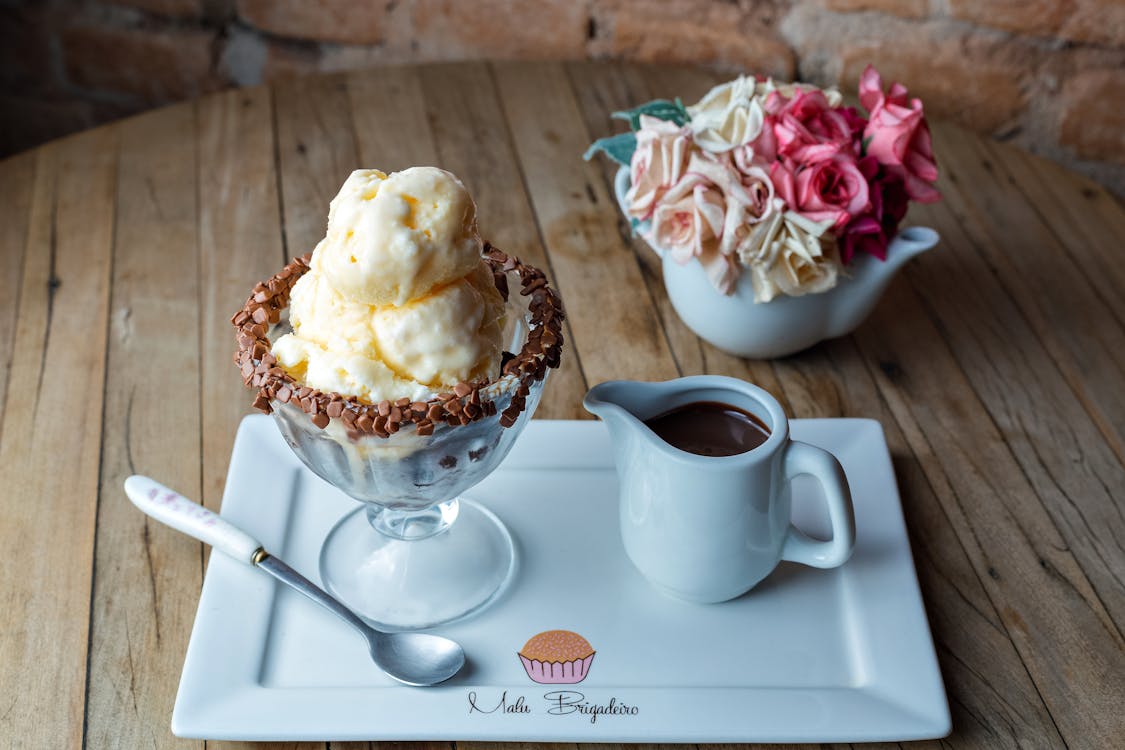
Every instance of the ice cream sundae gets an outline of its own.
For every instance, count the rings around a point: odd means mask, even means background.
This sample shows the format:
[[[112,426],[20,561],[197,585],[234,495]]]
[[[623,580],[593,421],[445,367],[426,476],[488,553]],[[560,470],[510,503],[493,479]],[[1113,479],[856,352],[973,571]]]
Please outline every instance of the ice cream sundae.
[[[312,471],[363,504],[334,527],[320,556],[320,575],[327,587],[373,624],[396,628],[427,627],[459,617],[490,602],[513,571],[513,541],[499,518],[481,505],[458,496],[497,468],[537,404],[547,370],[560,364],[563,313],[560,300],[542,273],[480,240],[474,201],[456,176],[434,167],[416,167],[390,174],[371,169],[353,171],[331,203],[326,234],[310,255],[298,258],[260,285],[233,319],[239,344],[236,359],[245,383],[257,391],[254,406],[273,415],[287,444]]]

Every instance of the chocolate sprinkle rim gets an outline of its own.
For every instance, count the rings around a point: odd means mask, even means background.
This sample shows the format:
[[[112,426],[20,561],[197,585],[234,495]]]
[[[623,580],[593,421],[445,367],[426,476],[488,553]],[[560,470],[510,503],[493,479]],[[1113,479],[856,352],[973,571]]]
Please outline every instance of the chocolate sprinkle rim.
[[[333,420],[343,425],[350,439],[356,440],[364,436],[390,437],[407,424],[414,424],[418,435],[431,435],[439,423],[459,427],[496,414],[497,408],[491,398],[482,397],[481,390],[508,377],[515,377],[519,383],[508,407],[499,416],[502,427],[512,426],[526,405],[532,383],[543,379],[547,368],[558,368],[563,344],[562,325],[565,315],[560,296],[550,287],[543,272],[485,243],[483,257],[492,269],[494,281],[505,302],[509,301],[508,272],[515,272],[521,280],[520,295],[529,297],[530,331],[521,351],[504,362],[500,377],[458,383],[449,391],[437,394],[426,401],[413,402],[408,398],[371,404],[334,392],[324,392],[299,383],[278,364],[268,337],[270,326],[278,324],[295,282],[309,270],[311,253],[295,259],[269,280],[258,283],[242,308],[232,318],[238,346],[234,359],[247,386],[258,389],[252,406],[268,414],[273,410],[272,401],[287,403],[304,410],[314,425],[324,430]]]

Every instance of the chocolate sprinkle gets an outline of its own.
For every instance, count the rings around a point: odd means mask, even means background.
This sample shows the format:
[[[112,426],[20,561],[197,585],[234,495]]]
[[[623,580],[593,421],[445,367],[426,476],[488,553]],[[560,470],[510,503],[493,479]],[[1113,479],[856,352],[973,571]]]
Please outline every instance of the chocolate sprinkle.
[[[341,422],[352,440],[367,436],[387,437],[411,422],[419,435],[432,435],[436,424],[465,425],[497,414],[497,406],[480,392],[494,381],[486,379],[470,383],[462,382],[422,403],[405,398],[368,405],[354,396],[322,392],[300,384],[278,366],[267,335],[269,326],[278,323],[296,281],[309,270],[309,255],[295,259],[272,278],[256,285],[243,307],[231,317],[238,345],[234,360],[246,385],[256,389],[253,407],[270,414],[273,402],[292,403],[310,415],[312,423],[323,430],[333,419]],[[502,352],[502,377],[513,376],[519,379],[516,394],[498,419],[503,427],[511,427],[525,407],[532,383],[543,379],[547,368],[557,368],[561,359],[562,325],[565,315],[561,300],[538,269],[527,265],[486,243],[484,259],[491,265],[496,286],[506,301],[509,295],[507,272],[515,272],[520,280],[520,294],[529,298],[528,307],[531,313],[530,333],[520,353]]]

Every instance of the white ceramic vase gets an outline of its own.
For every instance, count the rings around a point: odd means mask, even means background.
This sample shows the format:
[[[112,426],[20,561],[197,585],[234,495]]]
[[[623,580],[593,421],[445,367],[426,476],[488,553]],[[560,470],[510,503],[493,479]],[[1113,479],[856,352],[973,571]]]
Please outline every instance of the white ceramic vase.
[[[700,337],[723,350],[739,356],[758,359],[781,357],[803,350],[823,340],[846,335],[859,326],[872,310],[895,273],[911,258],[935,246],[940,239],[936,231],[922,227],[908,227],[900,231],[889,245],[886,262],[867,255],[856,256],[847,267],[848,275],[829,291],[797,297],[782,295],[766,303],[756,303],[749,274],[742,274],[732,295],[723,295],[714,289],[701,265],[694,261],[681,265],[659,247],[649,245],[661,257],[664,283],[672,305],[685,324]],[[625,196],[630,186],[629,170],[621,166],[615,178],[615,193],[622,212],[627,216]]]

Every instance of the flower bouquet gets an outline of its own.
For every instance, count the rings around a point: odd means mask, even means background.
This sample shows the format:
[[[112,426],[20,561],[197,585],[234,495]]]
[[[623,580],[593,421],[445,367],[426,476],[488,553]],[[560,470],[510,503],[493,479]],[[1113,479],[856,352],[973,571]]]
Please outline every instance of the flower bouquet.
[[[631,131],[595,141],[585,158],[602,152],[629,170],[621,203],[634,227],[651,246],[681,265],[697,261],[712,287],[723,295],[732,295],[745,274],[755,303],[766,303],[783,294],[793,297],[830,291],[850,275],[854,259],[867,254],[885,262],[910,201],[938,201],[937,172],[921,100],[908,98],[906,88],[896,82],[885,92],[879,74],[869,65],[859,80],[859,99],[865,112],[844,104],[837,90],[744,77],[717,86],[692,107],[678,101],[657,100],[613,116],[629,120]]]

